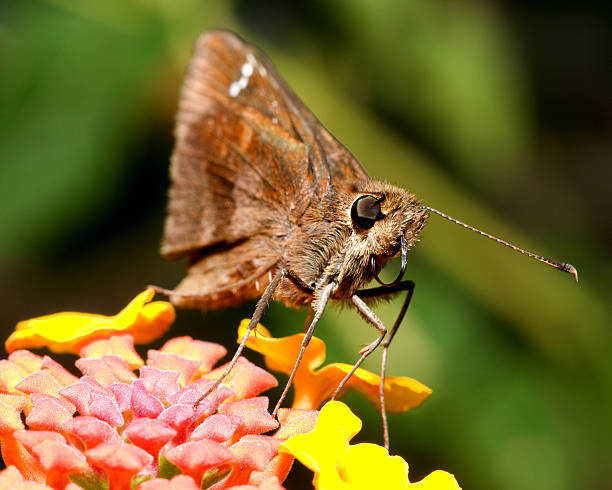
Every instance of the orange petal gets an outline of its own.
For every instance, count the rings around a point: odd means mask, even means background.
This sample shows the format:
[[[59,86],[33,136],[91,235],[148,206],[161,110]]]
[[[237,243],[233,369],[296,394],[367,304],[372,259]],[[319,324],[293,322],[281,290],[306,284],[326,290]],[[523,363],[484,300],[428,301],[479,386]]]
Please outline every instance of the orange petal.
[[[56,353],[77,353],[84,344],[98,338],[106,338],[119,333],[132,333],[136,343],[148,343],[163,334],[174,320],[175,314],[172,304],[165,302],[155,302],[147,304],[152,298],[154,294],[154,290],[148,289],[136,296],[121,312],[114,316],[108,316],[70,312],[59,313],[36,318],[20,322],[5,344],[7,351],[11,352],[17,349],[45,347]]]
[[[388,412],[397,413],[402,413],[412,408],[418,407],[432,392],[428,387],[409,377],[399,377],[387,376],[385,380],[385,407]],[[358,368],[345,385],[345,389],[352,388],[363,394],[374,404],[379,405],[379,393],[380,377],[366,370]],[[317,385],[331,386],[333,390],[352,368],[351,364],[333,363],[316,372]],[[322,403],[327,397],[323,397],[318,404]]]
[[[246,346],[264,355],[266,365],[269,369],[285,373],[290,374],[294,366],[296,358],[300,350],[304,334],[298,334],[282,338],[273,338],[264,326],[257,324],[257,331],[251,331],[250,335],[247,341]],[[313,370],[320,366],[325,360],[325,345],[323,341],[316,337],[312,337],[308,347],[305,352],[299,367],[302,370]],[[238,331],[238,342],[241,342],[243,338],[250,320],[246,319],[241,322]]]
[[[339,384],[353,367],[349,364],[333,363],[316,370],[325,360],[325,343],[316,337],[312,337],[294,377],[294,397],[293,408],[306,409],[316,409],[333,394]],[[264,355],[266,364],[269,369],[290,374],[300,349],[304,334],[298,334],[278,339],[270,337],[269,332],[262,326],[258,324],[257,329],[259,333],[252,331],[247,341],[246,346]],[[412,378],[404,377],[387,377],[385,381],[385,398],[387,411],[400,413],[419,406],[431,393],[430,389]],[[379,389],[380,377],[363,369],[358,369],[346,383],[345,388],[353,388],[362,393],[375,404],[379,405]],[[246,331],[249,320],[242,320],[238,332],[238,341],[241,341]]]
[[[14,438],[12,434],[0,437],[0,447],[4,463],[8,467],[13,466],[17,468],[27,483],[33,483],[31,488],[35,488],[34,483],[40,484],[42,488],[51,488],[43,485],[46,479],[46,474],[36,459],[27,451],[23,445]],[[0,486],[0,488],[20,488],[11,486],[6,487]]]

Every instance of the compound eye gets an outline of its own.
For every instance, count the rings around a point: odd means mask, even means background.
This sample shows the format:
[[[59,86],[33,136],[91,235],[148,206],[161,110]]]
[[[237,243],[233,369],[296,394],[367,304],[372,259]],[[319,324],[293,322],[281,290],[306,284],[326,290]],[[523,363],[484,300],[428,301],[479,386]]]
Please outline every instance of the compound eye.
[[[351,210],[351,216],[354,223],[359,227],[365,229],[371,228],[377,220],[380,220],[383,216],[381,212],[380,205],[381,200],[369,195],[358,198],[353,204]]]

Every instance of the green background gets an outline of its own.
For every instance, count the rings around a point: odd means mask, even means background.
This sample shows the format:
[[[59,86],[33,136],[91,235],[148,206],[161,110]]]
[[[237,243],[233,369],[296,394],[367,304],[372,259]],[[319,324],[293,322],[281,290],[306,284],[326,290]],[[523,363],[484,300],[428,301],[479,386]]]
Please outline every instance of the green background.
[[[265,50],[297,93],[329,129],[355,154],[371,175],[404,186],[432,206],[537,253],[573,263],[579,270],[580,282],[432,215],[419,243],[409,254],[408,275],[417,285],[413,303],[390,351],[390,374],[411,376],[433,388],[433,395],[417,410],[390,418],[392,452],[404,456],[415,480],[438,468],[452,472],[465,489],[610,489],[612,473],[611,248],[612,116],[611,15],[609,3],[544,2],[341,0],[333,2],[93,1],[4,1],[0,7],[0,288],[4,339],[19,320],[64,309],[113,314],[149,283],[172,288],[183,275],[183,265],[164,263],[157,254],[162,231],[173,118],[180,82],[197,35],[208,28],[229,27]],[[328,343],[328,360],[350,362],[375,333],[354,312],[329,308],[316,333]],[[180,312],[172,335],[188,334],[232,347],[239,320],[252,312],[251,304],[225,312]],[[277,336],[300,331],[304,315],[275,304],[262,322]],[[374,409],[356,395],[347,400],[365,422],[359,440],[381,441],[381,427]],[[399,300],[376,310],[389,325],[400,306]],[[291,489],[310,482],[310,474],[304,470],[286,484]],[[368,366],[377,371],[378,356]]]

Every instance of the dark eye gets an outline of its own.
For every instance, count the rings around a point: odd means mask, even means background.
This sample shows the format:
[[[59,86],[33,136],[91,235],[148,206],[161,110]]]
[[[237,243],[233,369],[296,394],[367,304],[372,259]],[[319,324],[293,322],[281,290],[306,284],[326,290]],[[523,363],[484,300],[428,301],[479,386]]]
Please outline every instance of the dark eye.
[[[381,219],[383,216],[380,209],[380,199],[367,195],[359,198],[353,203],[351,211],[351,216],[354,223],[359,227],[365,229],[371,228],[377,220]]]

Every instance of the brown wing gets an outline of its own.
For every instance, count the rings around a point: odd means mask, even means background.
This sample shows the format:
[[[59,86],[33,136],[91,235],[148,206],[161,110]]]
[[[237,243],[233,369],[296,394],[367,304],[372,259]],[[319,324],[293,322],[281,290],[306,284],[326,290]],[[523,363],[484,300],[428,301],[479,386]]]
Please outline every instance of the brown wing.
[[[202,35],[199,39],[183,86],[176,120],[175,135],[176,141],[171,164],[171,186],[162,250],[166,258],[188,257],[192,264],[188,276],[176,290],[191,296],[177,302],[186,306],[214,308],[235,304],[258,295],[267,283],[264,279],[279,261],[285,244],[311,201],[324,194],[329,185],[367,179],[365,172],[350,153],[331,136],[284,82],[264,55],[232,33],[225,31],[213,31]]]

